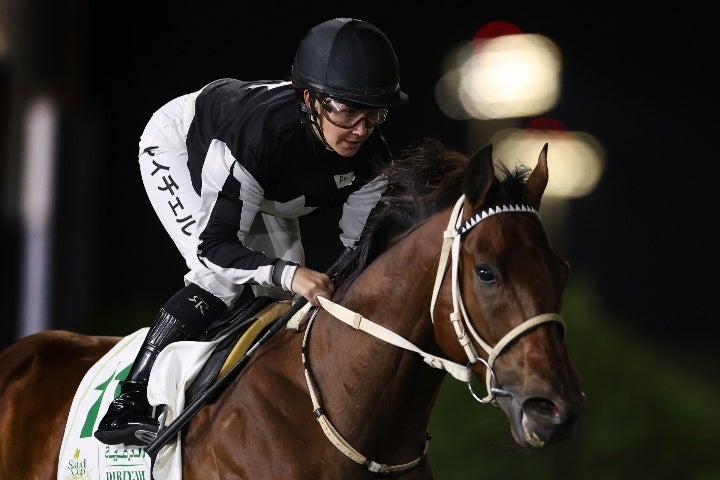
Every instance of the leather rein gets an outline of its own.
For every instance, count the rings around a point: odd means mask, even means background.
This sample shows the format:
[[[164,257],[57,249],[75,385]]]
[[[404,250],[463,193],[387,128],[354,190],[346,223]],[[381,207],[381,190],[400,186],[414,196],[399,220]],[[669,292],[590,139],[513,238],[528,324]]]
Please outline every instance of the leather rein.
[[[433,322],[435,305],[441,284],[449,263],[452,277],[453,311],[449,317],[458,339],[468,358],[468,365],[463,365],[425,352],[401,336],[351,310],[323,297],[318,297],[321,307],[334,317],[352,327],[393,345],[419,354],[428,365],[445,371],[455,378],[466,383],[473,397],[482,404],[495,403],[495,396],[510,395],[506,391],[495,386],[494,361],[512,341],[541,324],[549,322],[560,323],[564,333],[565,324],[559,313],[544,313],[526,320],[511,330],[493,346],[484,341],[472,326],[462,300],[458,278],[461,237],[480,222],[493,215],[504,213],[528,213],[539,215],[535,208],[520,204],[499,206],[480,211],[462,223],[464,194],[455,203],[447,228],[443,234],[443,243],[431,301],[430,315]],[[342,437],[329,420],[319,400],[311,378],[306,350],[310,331],[318,310],[314,310],[308,321],[302,345],[302,359],[306,379],[313,405],[313,412],[327,437],[342,453],[355,462],[365,466],[370,472],[387,474],[408,470],[417,466],[427,453],[429,439],[427,435],[422,455],[412,461],[397,465],[388,465],[369,459],[356,450]],[[471,365],[479,361],[486,366],[485,383],[488,394],[483,398],[477,397],[471,386],[472,374]],[[312,307],[308,303],[292,317],[288,324],[288,328],[298,329],[301,321]],[[479,356],[472,339],[488,354],[487,361]]]

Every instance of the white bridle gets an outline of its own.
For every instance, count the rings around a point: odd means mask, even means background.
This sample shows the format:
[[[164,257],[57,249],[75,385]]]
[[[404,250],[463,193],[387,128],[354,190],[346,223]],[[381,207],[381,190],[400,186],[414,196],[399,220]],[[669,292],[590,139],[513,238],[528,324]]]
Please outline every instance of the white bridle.
[[[435,303],[446,271],[449,257],[452,259],[451,263],[453,310],[450,314],[450,321],[454,328],[459,342],[466,352],[470,365],[479,361],[486,365],[486,382],[487,396],[481,399],[475,394],[469,380],[468,387],[474,398],[483,403],[492,402],[496,394],[508,394],[506,392],[493,386],[494,376],[493,367],[495,359],[500,355],[507,345],[524,333],[543,323],[554,322],[561,324],[564,331],[565,325],[559,313],[544,313],[531,318],[512,329],[492,347],[480,337],[470,322],[463,303],[458,279],[461,236],[490,216],[502,213],[528,213],[539,215],[535,208],[520,204],[499,206],[478,212],[465,222],[461,223],[465,196],[463,194],[455,204],[445,234],[431,302],[431,318],[434,323]],[[484,360],[478,355],[470,337],[465,334],[468,330],[475,341],[488,355],[488,359]]]
[[[509,395],[506,391],[493,386],[495,376],[492,368],[495,360],[510,343],[524,333],[543,323],[556,322],[565,326],[561,316],[557,313],[544,313],[531,318],[512,329],[492,347],[478,335],[468,318],[462,299],[458,279],[461,236],[489,216],[501,213],[529,213],[538,215],[537,210],[527,205],[506,205],[483,210],[462,224],[462,206],[465,198],[463,194],[456,203],[446,229],[432,296],[430,314],[434,323],[434,308],[441,284],[448,266],[448,258],[452,259],[451,263],[453,310],[449,317],[458,338],[470,361],[467,366],[427,353],[396,333],[364,317],[360,314],[323,297],[317,297],[321,307],[336,318],[353,327],[388,343],[421,355],[426,363],[435,368],[445,370],[455,378],[466,383],[473,397],[481,403],[491,403],[497,395]],[[427,440],[422,455],[411,462],[391,466],[370,460],[355,449],[339,434],[327,417],[324,409],[320,404],[311,378],[305,353],[310,330],[315,317],[316,310],[308,321],[303,342],[302,352],[305,375],[313,405],[313,411],[328,439],[343,453],[354,461],[365,466],[372,472],[389,473],[407,470],[419,464],[427,450]],[[471,387],[472,372],[469,366],[479,361],[486,366],[486,379],[487,397],[479,398]],[[308,303],[288,321],[287,328],[297,329],[312,306]],[[474,339],[488,355],[487,361],[481,358],[465,331],[469,331]]]

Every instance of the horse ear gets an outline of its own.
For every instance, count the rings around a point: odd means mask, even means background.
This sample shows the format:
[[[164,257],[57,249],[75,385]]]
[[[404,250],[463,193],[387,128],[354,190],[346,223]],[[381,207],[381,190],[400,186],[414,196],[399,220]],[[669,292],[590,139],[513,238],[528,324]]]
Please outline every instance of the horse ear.
[[[545,143],[539,155],[537,164],[526,181],[523,192],[523,201],[527,204],[539,209],[541,200],[548,181],[547,153],[548,149],[548,143]]]
[[[469,160],[464,180],[463,189],[466,199],[470,205],[476,207],[482,204],[495,178],[495,174],[493,166],[492,154],[493,148],[492,144],[488,144],[473,155]]]

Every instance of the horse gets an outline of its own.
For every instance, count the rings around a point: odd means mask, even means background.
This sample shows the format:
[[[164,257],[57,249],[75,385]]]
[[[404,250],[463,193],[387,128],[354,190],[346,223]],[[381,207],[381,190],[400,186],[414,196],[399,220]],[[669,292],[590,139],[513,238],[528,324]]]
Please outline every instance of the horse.
[[[440,389],[448,375],[467,384],[469,392],[479,403],[499,406],[506,416],[514,443],[525,449],[543,448],[572,439],[585,404],[579,374],[572,365],[564,339],[565,324],[560,314],[570,264],[553,251],[538,212],[548,179],[547,144],[542,147],[536,166],[510,169],[493,160],[492,143],[470,156],[446,147],[438,139],[426,139],[406,149],[385,172],[391,189],[366,224],[365,233],[334,277],[337,287],[331,299],[320,298],[321,307],[307,309],[295,329],[283,328],[262,344],[221,394],[201,408],[182,429],[182,479],[370,479],[388,475],[404,480],[434,478],[429,456],[429,421]],[[116,337],[89,336],[65,331],[45,331],[20,339],[0,354],[0,479],[56,479],[57,457],[74,392],[84,373],[120,339]]]

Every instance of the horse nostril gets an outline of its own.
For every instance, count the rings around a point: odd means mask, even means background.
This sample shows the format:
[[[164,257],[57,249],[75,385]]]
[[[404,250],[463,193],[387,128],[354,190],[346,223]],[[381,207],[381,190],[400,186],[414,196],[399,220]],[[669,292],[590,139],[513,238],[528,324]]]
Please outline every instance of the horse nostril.
[[[543,398],[535,397],[526,400],[523,404],[523,412],[535,422],[541,425],[555,425],[562,424],[565,420],[565,416],[560,408],[559,408],[551,401]]]

